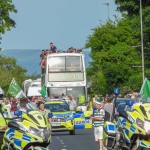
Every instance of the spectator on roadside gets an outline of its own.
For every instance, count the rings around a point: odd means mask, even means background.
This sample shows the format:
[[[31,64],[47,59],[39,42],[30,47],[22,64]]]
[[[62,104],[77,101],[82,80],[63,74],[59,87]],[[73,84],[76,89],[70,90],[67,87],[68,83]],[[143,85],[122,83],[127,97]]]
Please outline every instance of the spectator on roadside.
[[[97,94],[96,93],[93,99],[93,101],[94,103],[96,99],[97,100],[103,101],[99,98],[101,97]]]
[[[31,98],[33,97],[30,97],[28,98],[27,109],[33,109],[37,106],[36,105],[35,101],[36,97],[33,99]]]
[[[14,112],[18,110],[18,105],[17,107],[18,103],[16,98],[13,98],[12,102],[11,103],[11,107],[10,112],[11,110],[11,115],[14,116]]]
[[[49,99],[54,99],[54,95],[50,95]]]
[[[44,116],[48,118],[49,122],[52,122],[52,116],[53,116],[51,111],[47,109],[44,107],[44,103],[43,102],[39,102],[38,105],[37,105],[40,110],[40,111],[42,114]]]
[[[66,100],[66,98],[63,92],[62,94],[62,100]]]
[[[104,102],[107,103],[107,99],[109,96],[109,94],[106,94],[104,98]]]
[[[11,110],[11,106],[9,102],[9,99],[8,101],[5,97],[3,100],[3,105],[10,111]]]
[[[23,98],[20,98],[20,102],[18,110],[15,111],[13,116],[11,117],[15,117],[13,118],[21,116],[23,113],[27,113],[27,109],[32,109],[33,105],[32,106],[29,102],[29,99],[25,97],[21,97]],[[28,106],[28,104],[29,104],[29,105]]]
[[[102,150],[103,148],[103,127],[104,123],[105,111],[101,106],[101,102],[100,99],[96,99],[94,103],[95,107],[95,109],[93,111],[93,116],[90,117],[90,118],[93,122],[94,126],[94,130],[95,142],[96,140],[99,144],[99,149]]]
[[[68,97],[70,98],[69,106],[71,111],[74,111],[76,109],[77,105],[77,103],[73,96]]]
[[[90,110],[93,110],[93,106],[94,108],[93,104],[94,106],[93,101],[93,97],[90,98],[89,107],[90,105]]]
[[[137,94],[136,92],[133,92],[131,98],[136,98]]]
[[[105,104],[104,109],[106,111],[110,114],[110,120],[109,118],[110,122],[113,114],[113,102],[112,104],[113,98],[109,97],[106,98],[107,103]],[[115,112],[116,114],[116,111]]]
[[[57,49],[55,45],[54,47],[54,45],[51,41],[50,46],[50,51],[51,49],[52,53],[56,53]]]
[[[38,99],[38,101],[43,101],[45,99],[41,96],[39,96]]]
[[[19,111],[24,112],[22,113],[26,113],[28,108],[29,109],[30,109],[28,105],[29,100],[27,100],[29,99],[24,97],[20,99],[20,107]]]

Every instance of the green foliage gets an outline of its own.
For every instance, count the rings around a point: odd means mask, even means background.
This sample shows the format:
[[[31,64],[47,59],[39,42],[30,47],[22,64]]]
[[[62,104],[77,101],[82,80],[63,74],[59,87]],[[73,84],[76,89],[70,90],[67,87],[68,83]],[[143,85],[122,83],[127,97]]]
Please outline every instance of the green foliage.
[[[89,80],[94,83],[93,78],[91,77],[95,76],[96,72],[101,71],[105,78],[107,90],[111,93],[114,87],[119,87],[124,94],[126,90],[131,91],[136,90],[140,90],[142,83],[142,68],[134,67],[135,66],[141,66],[142,62],[141,53],[141,46],[139,48],[138,45],[141,45],[141,28],[140,7],[140,0],[130,0],[126,1],[122,0],[114,0],[117,6],[117,10],[122,13],[123,18],[119,20],[113,22],[109,20],[106,24],[99,24],[101,25],[93,30],[93,34],[88,38],[86,45],[87,48],[91,48],[91,56],[93,60],[90,67],[87,70]],[[141,0],[142,4],[142,14],[143,18],[142,20],[143,28],[144,56],[145,62],[144,60],[145,66],[145,77],[150,78],[150,60],[149,62],[150,54],[150,26],[149,28],[150,20],[150,1],[146,0]],[[94,89],[95,87],[93,84],[92,88]],[[103,81],[99,81],[100,84]]]
[[[4,33],[6,30],[10,30],[12,28],[10,27],[15,27],[15,21],[11,18],[10,17],[10,13],[17,13],[17,9],[16,11],[14,4],[13,6],[12,0],[0,0],[0,33]]]
[[[7,57],[0,56],[0,63],[1,61],[0,66],[1,73],[0,76],[0,88],[1,86],[4,91],[6,96],[8,94],[7,91],[10,83],[13,78],[15,78],[15,79],[20,86],[22,86],[22,82],[26,79],[26,74],[24,73],[28,72],[23,68],[20,66],[16,64],[16,60],[15,58]]]
[[[141,29],[141,25],[140,10],[140,0],[130,0],[126,1],[122,0],[115,0],[115,2],[119,11],[125,15],[123,16],[129,20],[131,20],[133,29],[138,32],[140,33],[135,35],[137,36],[133,36],[139,40],[139,45],[141,45],[141,32],[140,34]],[[146,77],[149,78],[150,76],[147,72],[149,72],[150,71],[146,70],[150,68],[150,63],[149,59],[150,55],[150,26],[149,28],[150,20],[150,1],[148,0],[141,0],[142,4],[141,8],[142,10],[142,15],[143,33],[143,38],[144,46],[143,44],[144,49],[145,63],[145,67]],[[139,51],[141,51],[141,48],[136,49]]]
[[[141,70],[139,72],[139,69],[134,69],[134,66],[139,66],[141,63],[141,55],[139,51],[137,51],[137,49],[131,46],[138,45],[139,45],[139,39],[135,38],[136,37],[137,37],[139,33],[140,32],[135,29],[137,28],[132,28],[134,23],[127,19],[122,19],[115,21],[116,22],[109,21],[105,24],[100,24],[100,26],[92,30],[94,31],[92,35],[88,37],[88,42],[86,43],[86,47],[92,49],[91,52],[92,61],[90,67],[87,69],[88,79],[91,80],[91,91],[95,92],[97,93],[102,92],[102,94],[108,93],[112,93],[114,88],[114,87],[118,87],[122,89],[125,87],[132,90],[139,89],[139,85],[140,86],[142,81],[142,77]]]
[[[115,0],[115,2],[117,5],[117,10],[121,12],[122,13],[126,13],[130,16],[137,15],[139,15],[140,4],[140,0],[126,0],[128,1],[122,0]],[[150,6],[150,1],[148,0],[141,0],[142,4],[142,8],[147,8],[145,7]]]

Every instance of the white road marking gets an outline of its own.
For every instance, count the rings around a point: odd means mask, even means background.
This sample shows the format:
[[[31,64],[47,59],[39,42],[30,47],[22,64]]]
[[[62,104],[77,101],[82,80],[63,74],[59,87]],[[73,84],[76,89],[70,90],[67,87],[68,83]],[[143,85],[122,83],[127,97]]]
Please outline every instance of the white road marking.
[[[65,144],[63,140],[58,137],[56,137],[60,142],[63,146],[65,148],[68,146],[64,145]],[[68,150],[66,149],[60,149],[63,150]]]

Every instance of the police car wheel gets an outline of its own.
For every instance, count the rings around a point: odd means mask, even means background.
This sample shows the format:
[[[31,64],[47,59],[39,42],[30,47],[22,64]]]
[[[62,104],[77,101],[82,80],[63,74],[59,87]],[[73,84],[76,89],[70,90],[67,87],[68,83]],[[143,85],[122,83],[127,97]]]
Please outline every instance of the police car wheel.
[[[71,130],[70,133],[70,135],[75,135],[75,130]]]

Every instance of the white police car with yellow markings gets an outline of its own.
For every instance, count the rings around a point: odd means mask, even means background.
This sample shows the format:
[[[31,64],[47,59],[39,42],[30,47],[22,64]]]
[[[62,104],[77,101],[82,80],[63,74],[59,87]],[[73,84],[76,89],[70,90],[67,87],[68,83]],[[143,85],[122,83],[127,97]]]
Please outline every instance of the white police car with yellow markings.
[[[92,123],[90,119],[89,118],[91,114],[91,111],[84,111],[86,112],[80,111],[76,112],[74,111],[70,111],[68,103],[65,101],[57,100],[53,100],[55,101],[46,101],[45,104],[45,108],[51,110],[51,111],[53,114],[52,121],[51,126],[52,124],[52,130],[53,132],[62,131],[69,131],[71,136],[75,134],[75,129],[81,129],[88,128],[92,128]]]

